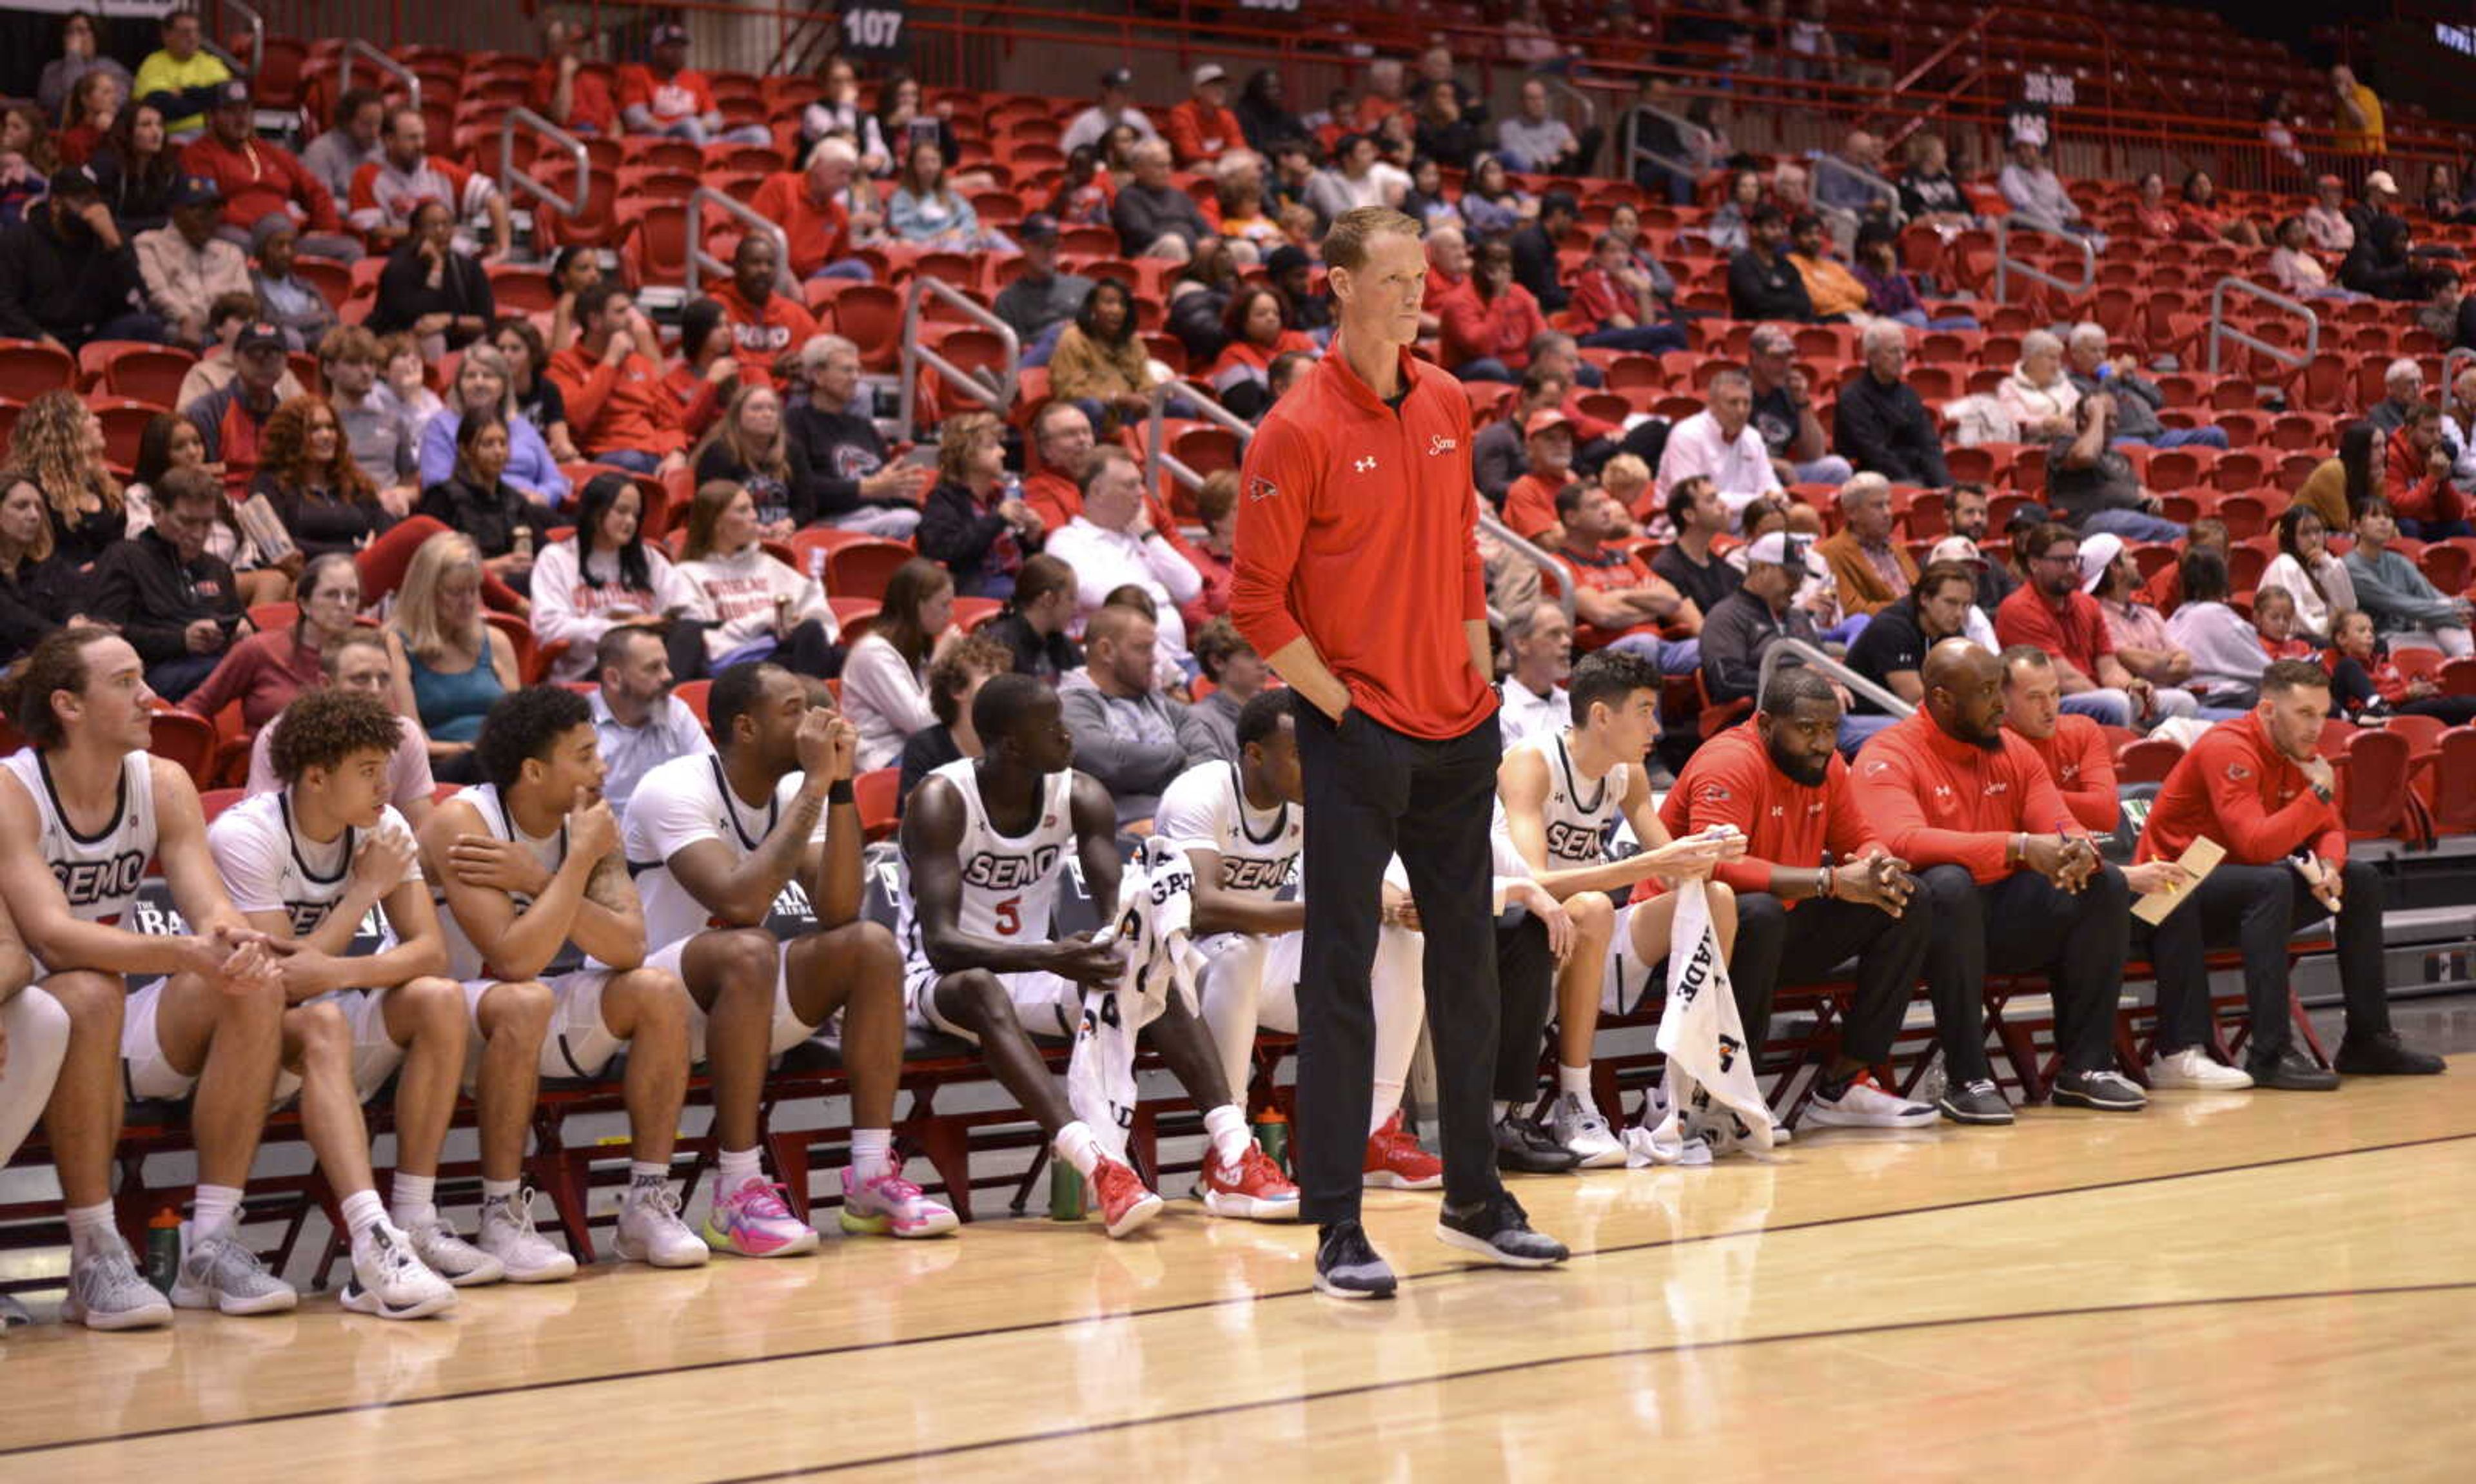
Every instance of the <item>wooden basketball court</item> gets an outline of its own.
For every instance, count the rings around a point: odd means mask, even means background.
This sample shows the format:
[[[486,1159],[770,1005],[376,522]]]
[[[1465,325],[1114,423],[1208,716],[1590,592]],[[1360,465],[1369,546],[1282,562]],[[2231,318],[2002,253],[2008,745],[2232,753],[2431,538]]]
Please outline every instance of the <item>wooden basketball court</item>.
[[[18,1479],[736,1479],[866,1475],[1411,1478],[1549,1477],[1580,1465],[1742,1479],[1853,1471],[1892,1478],[2464,1477],[2476,1438],[2476,1076],[2352,1084],[2338,1094],[2163,1094],[2144,1117],[2029,1110],[2013,1130],[1814,1131],[1776,1161],[1518,1181],[1534,1220],[1576,1250],[1566,1271],[1535,1275],[1469,1267],[1431,1240],[1433,1196],[1371,1192],[1370,1227],[1408,1281],[1397,1302],[1345,1305],[1311,1293],[1308,1231],[1210,1221],[1185,1203],[1132,1243],[1040,1219],[986,1222],[940,1244],[830,1239],[818,1258],[669,1273],[604,1266],[564,1286],[473,1291],[451,1320],[401,1324],[341,1315],[329,1296],[270,1321],[184,1315],[170,1331],[109,1336],[46,1325],[0,1339],[0,1477]]]

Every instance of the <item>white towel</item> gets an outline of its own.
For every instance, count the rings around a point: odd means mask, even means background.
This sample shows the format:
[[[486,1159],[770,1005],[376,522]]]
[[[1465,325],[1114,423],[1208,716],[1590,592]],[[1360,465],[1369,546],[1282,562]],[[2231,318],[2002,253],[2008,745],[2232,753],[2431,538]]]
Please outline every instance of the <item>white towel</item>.
[[[1705,1165],[1717,1154],[1742,1150],[1767,1150],[1772,1147],[1770,1112],[1753,1075],[1753,1053],[1740,1022],[1729,978],[1710,921],[1703,882],[1691,878],[1675,885],[1676,905],[1670,946],[1668,994],[1656,1039],[1667,1064],[1658,1103],[1666,1109],[1655,1126],[1636,1125],[1625,1132],[1629,1165],[1667,1164]]]
[[[1140,1029],[1167,1011],[1170,995],[1177,994],[1191,1014],[1198,1008],[1188,952],[1192,914],[1193,874],[1184,853],[1163,850],[1156,865],[1141,850],[1123,877],[1116,915],[1095,939],[1121,947],[1126,965],[1115,987],[1084,990],[1082,1013],[1067,1071],[1067,1091],[1073,1114],[1090,1127],[1106,1156],[1123,1164],[1138,1098],[1133,1065]]]

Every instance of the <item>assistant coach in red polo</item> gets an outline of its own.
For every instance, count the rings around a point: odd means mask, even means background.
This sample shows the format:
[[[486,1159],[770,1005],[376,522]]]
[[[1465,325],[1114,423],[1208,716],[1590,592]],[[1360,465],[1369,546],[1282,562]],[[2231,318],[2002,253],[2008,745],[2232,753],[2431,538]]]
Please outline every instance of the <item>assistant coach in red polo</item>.
[[[1338,329],[1325,359],[1275,405],[1250,444],[1241,476],[1230,618],[1297,696],[1297,732],[1304,778],[1304,939],[1299,989],[1298,1167],[1302,1217],[1319,1224],[1316,1288],[1338,1298],[1389,1297],[1396,1278],[1367,1242],[1358,1219],[1374,1053],[1370,977],[1380,920],[1382,873],[1399,850],[1424,931],[1427,1018],[1436,1061],[1446,1189],[1438,1238],[1510,1266],[1546,1266],[1567,1256],[1564,1247],[1533,1231],[1495,1172],[1490,1086],[1498,1031],[1489,840],[1499,743],[1475,522],[1469,407],[1459,382],[1411,355],[1427,272],[1417,221],[1390,210],[1365,207],[1338,216],[1322,245]]]

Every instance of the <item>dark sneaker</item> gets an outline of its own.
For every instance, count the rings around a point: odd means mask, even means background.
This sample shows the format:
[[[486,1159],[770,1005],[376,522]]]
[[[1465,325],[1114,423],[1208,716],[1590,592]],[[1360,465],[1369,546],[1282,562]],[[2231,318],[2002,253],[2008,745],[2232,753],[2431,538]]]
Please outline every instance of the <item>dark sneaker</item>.
[[[1546,1126],[1517,1112],[1498,1120],[1492,1127],[1499,1171],[1528,1174],[1563,1174],[1574,1170],[1580,1158],[1561,1144]]]
[[[2102,1111],[2132,1112],[2146,1108],[2147,1097],[2138,1084],[2115,1070],[2084,1071],[2066,1069],[2056,1078],[2049,1097],[2055,1105]]]
[[[2321,1067],[2290,1042],[2269,1055],[2248,1054],[2245,1068],[2257,1088],[2277,1090],[2321,1092],[2337,1090],[2340,1082],[2338,1074]]]
[[[1313,1287],[1320,1293],[1345,1299],[1389,1298],[1394,1296],[1398,1282],[1393,1272],[1367,1241],[1362,1225],[1357,1221],[1345,1221],[1325,1228],[1320,1236]]]
[[[1997,1084],[1990,1079],[1981,1078],[1964,1082],[1953,1082],[1947,1085],[1937,1103],[1943,1117],[1958,1124],[1973,1125],[2007,1125],[2015,1123],[2015,1112]]]
[[[1504,1266],[1530,1269],[1548,1267],[1564,1261],[1571,1255],[1564,1245],[1530,1228],[1522,1205],[1508,1193],[1499,1191],[1481,1203],[1460,1207],[1448,1203],[1440,1207],[1437,1236],[1446,1245],[1467,1250]]]
[[[2446,1065],[2442,1057],[2407,1048],[2393,1031],[2363,1035],[2349,1034],[2343,1038],[2335,1059],[2336,1071],[2346,1076],[2418,1076],[2442,1074]]]

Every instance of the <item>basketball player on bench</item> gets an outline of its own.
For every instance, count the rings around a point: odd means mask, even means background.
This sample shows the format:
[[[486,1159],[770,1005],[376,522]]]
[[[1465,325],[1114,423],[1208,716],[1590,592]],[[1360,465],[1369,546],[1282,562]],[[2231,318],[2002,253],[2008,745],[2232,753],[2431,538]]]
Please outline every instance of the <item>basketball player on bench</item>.
[[[391,1319],[416,1319],[454,1307],[454,1287],[497,1282],[505,1265],[466,1244],[438,1219],[433,1200],[439,1154],[454,1111],[467,1043],[460,987],[440,976],[447,954],[409,826],[388,802],[388,765],[399,744],[402,723],[384,704],[365,694],[330,688],[305,693],[277,719],[269,754],[280,790],[249,797],[222,813],[207,829],[215,867],[236,908],[277,947],[286,995],[277,1104],[299,1093],[303,1130],[341,1203],[354,1272],[339,1298],[346,1309]],[[395,1100],[398,1156],[393,1221],[375,1191],[369,1133],[360,1108],[402,1065]],[[376,952],[351,953],[358,928],[373,906],[384,910],[387,934]]]
[[[1724,884],[1708,879],[1715,865],[1745,852],[1742,835],[1721,843],[1693,835],[1674,841],[1658,819],[1642,759],[1660,734],[1655,704],[1664,680],[1654,665],[1629,654],[1600,650],[1574,665],[1569,689],[1573,725],[1527,738],[1506,751],[1498,770],[1498,825],[1540,884],[1564,903],[1572,923],[1575,945],[1557,975],[1559,1094],[1551,1115],[1551,1133],[1586,1169],[1622,1165],[1626,1151],[1596,1105],[1590,1084],[1593,1049],[1599,1013],[1625,1014],[1638,1007],[1652,988],[1653,970],[1667,958],[1675,904],[1671,895],[1641,896],[1645,883],[1704,878],[1712,923],[1722,956],[1731,951],[1735,928],[1734,897]],[[1643,851],[1622,861],[1608,858],[1605,839],[1620,816],[1629,824]],[[1618,887],[1635,888],[1634,900],[1618,910],[1607,894]],[[1499,1119],[1520,1110],[1498,1108]]]
[[[54,1087],[68,1046],[70,1030],[68,1017],[57,1002],[32,982],[36,969],[6,911],[5,903],[0,903],[0,1169],[4,1169],[39,1118]],[[12,1297],[0,1293],[0,1329],[30,1324],[33,1317]]]
[[[1155,816],[1154,839],[1186,855],[1195,876],[1192,919],[1199,1000],[1234,1096],[1248,1089],[1258,1025],[1293,1034],[1298,1026],[1296,1002],[1304,919],[1303,899],[1277,900],[1297,865],[1302,843],[1304,788],[1297,748],[1291,691],[1261,691],[1242,708],[1235,727],[1242,760],[1203,762],[1180,775],[1165,791]],[[1408,894],[1388,884],[1372,981],[1376,1028],[1373,1109],[1362,1180],[1368,1186],[1426,1190],[1443,1185],[1443,1164],[1402,1130],[1399,1109],[1425,1011],[1419,938],[1399,921]]]
[[[425,870],[447,903],[448,973],[461,981],[477,1028],[497,1049],[492,1027],[534,1026],[533,1076],[519,1076],[526,1096],[504,1113],[516,1130],[515,1150],[532,1108],[538,1075],[596,1078],[626,1043],[625,1095],[631,1134],[631,1181],[618,1213],[616,1246],[620,1257],[666,1268],[703,1265],[708,1249],[681,1219],[669,1169],[687,1080],[690,1001],[676,974],[645,966],[645,923],[621,853],[619,826],[599,794],[605,771],[586,698],[561,687],[536,684],[495,702],[474,745],[483,782],[464,788],[434,810],[421,836]],[[484,1167],[483,1249],[500,1233],[532,1235],[528,1193],[518,1192],[513,1173],[499,1180]],[[552,974],[572,947],[590,956],[585,966]],[[540,1013],[536,978],[549,987],[549,1013]]]
[[[1076,1033],[1085,988],[1117,985],[1124,967],[1119,952],[1081,933],[1058,942],[1045,937],[1070,846],[1094,902],[1114,912],[1121,880],[1114,803],[1098,781],[1072,770],[1073,745],[1054,692],[1031,676],[1001,675],[986,681],[973,701],[973,721],[985,755],[943,765],[922,781],[909,802],[900,835],[910,880],[900,937],[906,956],[905,1001],[913,1023],[976,1041],[992,1072],[1051,1139],[1052,1150],[1090,1181],[1109,1236],[1122,1238],[1158,1216],[1162,1203],[1127,1166],[1103,1156],[1091,1128],[1077,1118],[1026,1029],[1027,1023],[1062,1037]],[[1216,1215],[1260,1220],[1295,1220],[1299,1192],[1250,1139],[1244,1110],[1233,1101],[1209,1032],[1173,993],[1167,1011],[1145,1031],[1203,1114],[1211,1145],[1199,1186],[1207,1208]]]
[[[762,1170],[756,1140],[769,1059],[807,1039],[840,1008],[842,1059],[853,1088],[852,1165],[844,1174],[840,1224],[846,1231],[918,1239],[954,1230],[956,1216],[904,1180],[891,1156],[891,1121],[904,1055],[903,962],[893,936],[882,925],[860,920],[862,831],[852,784],[857,730],[830,709],[812,706],[806,684],[787,668],[746,662],[724,670],[712,684],[706,711],[720,752],[672,758],[645,774],[630,803],[623,835],[651,941],[663,944],[648,963],[682,977],[693,1002],[692,1050],[712,1071],[720,1178],[703,1238],[715,1250],[767,1258],[815,1250],[818,1234],[797,1219]],[[796,878],[814,910],[817,930],[780,941],[765,927],[777,898]]]
[[[105,1330],[168,1323],[172,1306],[140,1276],[113,1222],[110,1169],[124,1117],[124,1084],[138,1097],[177,1096],[196,1086],[190,1116],[199,1177],[171,1303],[238,1314],[290,1310],[298,1294],[267,1271],[236,1236],[242,1192],[260,1135],[278,1063],[283,989],[261,937],[233,909],[213,870],[195,787],[179,765],[148,754],[153,701],[137,653],[114,632],[81,625],[49,633],[21,665],[5,695],[6,710],[30,746],[7,758],[0,782],[0,890],[34,956],[39,984],[69,1015],[69,1042],[45,1118],[72,1240],[64,1321]],[[158,858],[190,936],[147,935],[121,927],[150,858]],[[132,998],[123,976],[161,976]]]

